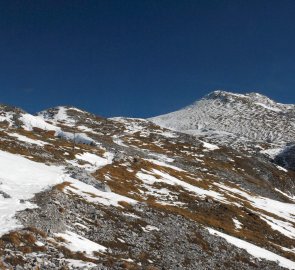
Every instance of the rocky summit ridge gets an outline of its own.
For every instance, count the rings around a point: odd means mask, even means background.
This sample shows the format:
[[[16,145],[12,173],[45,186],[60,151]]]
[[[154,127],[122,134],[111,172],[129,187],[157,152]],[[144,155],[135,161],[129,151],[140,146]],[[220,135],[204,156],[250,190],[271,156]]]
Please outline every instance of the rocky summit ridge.
[[[61,106],[45,110],[33,116],[21,109],[4,105],[0,107],[0,269],[151,269],[295,269],[295,176],[292,137],[295,131],[293,123],[294,106],[279,104],[259,94],[242,95],[220,91],[215,91],[192,105],[176,112],[146,120],[120,117],[107,119],[70,106]]]

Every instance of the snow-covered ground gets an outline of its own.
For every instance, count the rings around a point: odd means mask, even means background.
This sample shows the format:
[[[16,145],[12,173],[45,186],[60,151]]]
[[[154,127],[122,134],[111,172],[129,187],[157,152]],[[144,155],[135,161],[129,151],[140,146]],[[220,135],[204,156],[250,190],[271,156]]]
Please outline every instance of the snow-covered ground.
[[[45,120],[40,117],[31,115],[32,114],[23,114],[20,118],[20,119],[23,123],[23,128],[26,130],[31,130],[34,128],[39,128],[45,130],[51,130],[55,131],[60,130],[59,128],[46,122],[45,121]]]
[[[62,166],[49,166],[41,163],[35,162],[21,156],[2,151],[0,151],[0,235],[17,228],[21,226],[14,217],[17,211],[23,210],[27,208],[37,207],[31,203],[26,201],[34,197],[35,194],[40,192],[45,189],[65,181],[71,182],[71,186],[65,187],[65,192],[71,191],[91,202],[107,205],[119,206],[119,201],[125,201],[134,204],[136,201],[127,197],[108,191],[101,191],[92,186],[79,181],[66,175]],[[89,154],[85,157],[90,161],[95,162],[95,165],[101,166],[109,163],[111,158],[110,154],[106,159],[97,159],[100,157]],[[103,162],[97,165],[97,161]]]
[[[104,252],[108,249],[107,248],[92,241],[91,241],[84,237],[70,231],[66,231],[65,233],[57,233],[56,236],[61,237],[66,240],[65,247],[74,252],[81,252],[86,253],[89,257],[93,257],[93,252]]]
[[[97,155],[90,153],[86,152],[82,154],[77,154],[76,157],[78,159],[88,162],[90,165],[86,167],[91,171],[92,170],[96,170],[105,166],[112,163],[113,155],[112,153],[106,152],[105,151],[104,157],[101,157]]]
[[[20,120],[23,124],[23,128],[26,130],[31,131],[34,129],[32,128],[37,128],[42,129],[46,131],[55,131],[55,136],[57,136],[63,138],[67,140],[75,140],[76,143],[91,144],[95,143],[93,139],[88,136],[87,134],[80,132],[75,134],[71,132],[66,132],[64,131],[59,127],[53,124],[49,124],[49,123],[45,121],[42,115],[38,116],[31,115],[31,114],[26,113],[21,115]],[[66,112],[60,111],[61,115],[57,116],[57,119],[67,119],[67,117],[63,115]],[[68,123],[70,127],[71,126],[72,120],[71,118]]]
[[[203,143],[203,147],[207,149],[208,150],[215,150],[219,149],[219,147],[213,144],[212,144],[205,142],[201,142]]]
[[[265,249],[259,247],[255,245],[240,239],[218,231],[211,228],[208,228],[209,233],[215,235],[219,236],[223,238],[228,242],[232,244],[237,247],[241,248],[247,251],[248,253],[257,258],[276,262],[281,266],[290,269],[295,269],[295,262],[292,261],[276,254]]]
[[[170,185],[176,185],[180,186],[184,189],[200,197],[204,197],[208,196],[217,199],[215,200],[224,201],[225,203],[225,199],[221,194],[216,192],[212,190],[206,190],[190,184],[181,180],[178,179],[168,174],[155,169],[154,168],[151,172],[147,171],[142,171],[137,173],[136,176],[141,180],[148,186],[152,186],[155,183],[162,183],[160,182]]]
[[[62,182],[63,180],[61,167],[52,166],[48,166],[44,164],[35,162],[18,155],[13,154],[2,151],[0,151],[0,192],[6,193],[6,197],[0,194],[0,234],[5,233],[20,226],[20,225],[14,217],[16,212],[27,208],[36,207],[28,202],[22,201],[32,198],[36,192],[37,193],[49,187]],[[9,196],[11,198],[4,198]]]
[[[228,192],[228,194],[237,198],[242,202],[241,197],[243,198],[254,207],[258,209],[272,214],[282,218],[288,221],[293,222],[295,223],[295,204],[293,203],[286,203],[274,200],[266,197],[258,196],[254,196],[247,192],[241,189],[233,188],[220,183],[214,183],[214,185],[215,185],[227,192]],[[295,228],[290,224],[291,227],[293,227],[293,233],[295,233]],[[240,196],[240,197],[235,196],[237,195]]]
[[[32,139],[28,137],[15,133],[9,133],[9,136],[15,137],[18,140],[23,142],[37,145],[42,146],[46,145],[47,143],[46,142],[34,139]]]
[[[80,181],[73,179],[68,179],[68,180],[71,184],[72,185],[66,187],[64,192],[71,192],[76,194],[82,197],[89,202],[101,204],[109,206],[111,205],[115,206],[119,206],[119,202],[123,201],[132,204],[134,204],[138,202],[134,200],[125,196],[120,195],[116,193],[109,191],[103,191],[99,190],[92,186],[84,183]]]

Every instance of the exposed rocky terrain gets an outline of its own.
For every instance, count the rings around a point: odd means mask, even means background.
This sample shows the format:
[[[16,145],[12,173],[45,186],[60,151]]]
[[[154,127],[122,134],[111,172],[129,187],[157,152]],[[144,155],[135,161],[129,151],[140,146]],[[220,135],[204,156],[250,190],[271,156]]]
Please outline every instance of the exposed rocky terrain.
[[[20,109],[2,105],[0,110],[0,269],[170,269],[295,269],[295,173],[291,142],[295,131],[293,124],[294,106],[278,104],[258,94],[241,96],[223,92],[214,92],[204,99],[181,111],[149,120],[124,118],[106,119],[72,107],[59,107],[43,111],[34,117]],[[179,121],[181,113],[184,121]]]

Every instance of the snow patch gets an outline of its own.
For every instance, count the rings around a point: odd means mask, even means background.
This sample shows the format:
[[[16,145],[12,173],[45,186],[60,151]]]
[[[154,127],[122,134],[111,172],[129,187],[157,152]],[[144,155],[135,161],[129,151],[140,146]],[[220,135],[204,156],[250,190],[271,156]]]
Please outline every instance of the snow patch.
[[[290,238],[291,238],[295,239],[295,229],[291,223],[282,221],[274,218],[270,216],[269,216],[264,215],[259,217],[266,222],[272,229],[278,231],[282,234]]]
[[[2,151],[0,151],[0,190],[10,196],[10,198],[5,198],[0,195],[0,235],[17,228],[21,227],[21,226],[14,217],[17,211],[23,210],[27,208],[33,208],[36,206],[28,202],[21,203],[21,201],[30,199],[37,193],[49,187],[62,182],[63,181],[62,174],[62,167],[49,166],[39,163],[30,160],[18,155],[16,155]]]
[[[160,182],[165,183],[169,185],[176,185],[180,186],[186,190],[190,192],[194,193],[201,197],[209,196],[214,198],[220,201],[225,201],[224,197],[220,194],[214,191],[208,190],[203,189],[196,186],[194,186],[178,179],[168,174],[155,169],[154,169],[150,172],[153,174],[149,174],[142,172],[138,172],[136,175],[139,179],[143,181],[147,184],[152,185],[156,182]],[[160,176],[159,180],[158,178],[154,176],[156,175]]]
[[[17,140],[32,144],[37,144],[35,145],[43,146],[49,143],[43,142],[45,141],[35,140],[30,138],[16,133],[10,133],[7,135],[17,138]]]
[[[71,178],[67,181],[71,182],[71,185],[64,188],[64,191],[67,193],[71,192],[76,194],[80,196],[86,200],[92,203],[97,203],[102,204],[108,206],[112,205],[118,207],[120,201],[123,201],[128,203],[133,204],[137,203],[137,201],[132,199],[125,196],[120,195],[113,192],[109,192],[100,190],[92,186]]]
[[[283,110],[273,107],[269,106],[259,102],[255,103],[255,104],[260,106],[266,109],[277,112],[281,112]]]
[[[185,171],[182,169],[177,167],[166,163],[158,160],[152,159],[144,159],[146,160],[153,163],[153,164],[161,166],[166,167],[173,169],[177,171]]]
[[[140,227],[144,230],[143,231],[147,232],[154,231],[160,231],[160,229],[158,227],[150,225],[145,226],[147,227]]]
[[[33,130],[34,127],[39,128],[45,130],[49,130],[58,131],[59,129],[59,128],[46,122],[40,117],[31,115],[32,114],[23,114],[20,118],[20,119],[23,123],[23,125],[24,129],[29,131]]]
[[[66,259],[67,263],[68,261],[68,266],[72,268],[69,269],[75,268],[74,269],[78,268],[79,269],[87,269],[93,267],[97,266],[96,265],[96,264],[89,262],[87,262],[79,260],[70,259]]]
[[[104,154],[105,158],[103,158],[97,155],[91,153],[85,152],[85,153],[76,155],[76,158],[82,160],[89,162],[92,166],[90,169],[92,169],[96,170],[105,166],[112,163],[113,155],[113,154],[107,152]]]
[[[245,250],[251,255],[257,258],[276,262],[277,263],[281,266],[290,269],[295,269],[295,262],[292,261],[276,254],[267,250],[250,243],[235,237],[225,234],[213,229],[209,228],[207,228],[210,234],[219,236],[223,238],[228,242],[237,247]]]
[[[93,252],[104,252],[108,249],[107,248],[92,241],[88,240],[88,239],[77,234],[69,231],[64,232],[66,233],[58,233],[54,234],[58,237],[61,237],[66,240],[65,247],[74,252],[82,252],[87,254],[88,255],[93,256]]]
[[[65,132],[61,130],[59,130],[56,132],[56,136],[63,138],[67,140],[75,141],[76,143],[89,144],[87,145],[94,144],[95,144],[95,141],[88,136],[84,133],[76,133],[76,134],[68,132]]]
[[[228,187],[220,183],[215,183],[215,185],[231,193],[230,195],[236,196],[234,195],[237,194],[240,196],[245,198],[248,203],[257,208],[273,214],[277,216],[285,219],[291,222],[295,222],[295,204],[290,203],[286,203],[278,201],[265,197],[257,196],[253,196],[246,192],[240,189]],[[239,200],[241,201],[240,197]]]
[[[236,230],[240,230],[241,229],[243,224],[237,219],[235,218],[231,219],[233,220]]]
[[[219,149],[219,147],[213,144],[207,143],[209,142],[203,142],[202,140],[203,146],[204,147],[209,150],[215,150]]]

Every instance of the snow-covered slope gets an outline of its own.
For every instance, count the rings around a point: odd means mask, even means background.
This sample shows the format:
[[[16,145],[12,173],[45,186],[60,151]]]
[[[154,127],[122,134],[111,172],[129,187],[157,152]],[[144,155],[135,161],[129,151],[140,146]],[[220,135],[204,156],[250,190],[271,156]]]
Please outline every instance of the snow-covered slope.
[[[222,91],[214,91],[202,99],[187,107],[178,111],[151,118],[150,120],[159,125],[164,127],[191,134],[198,134],[212,130],[220,132],[227,132],[252,140],[270,142],[286,142],[293,141],[295,137],[295,106],[282,104],[276,102],[262,95],[256,93],[252,93],[243,95]]]
[[[35,162],[25,158],[19,155],[15,155],[4,151],[0,151],[0,196],[0,221],[0,235],[20,226],[15,217],[16,212],[28,208],[35,207],[26,200],[33,198],[34,194],[40,192],[46,188],[63,182],[61,168],[54,166],[48,166],[44,164]]]

